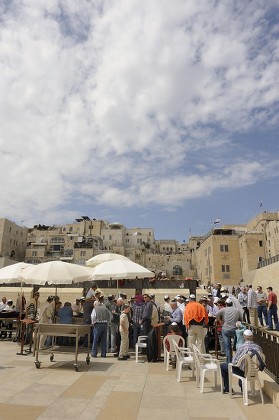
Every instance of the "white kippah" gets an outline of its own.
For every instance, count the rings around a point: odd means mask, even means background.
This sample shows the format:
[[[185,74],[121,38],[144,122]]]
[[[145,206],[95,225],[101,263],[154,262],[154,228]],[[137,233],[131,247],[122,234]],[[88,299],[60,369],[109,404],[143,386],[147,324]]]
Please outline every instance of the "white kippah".
[[[253,332],[251,330],[247,329],[246,329],[243,334],[246,336],[253,336]]]

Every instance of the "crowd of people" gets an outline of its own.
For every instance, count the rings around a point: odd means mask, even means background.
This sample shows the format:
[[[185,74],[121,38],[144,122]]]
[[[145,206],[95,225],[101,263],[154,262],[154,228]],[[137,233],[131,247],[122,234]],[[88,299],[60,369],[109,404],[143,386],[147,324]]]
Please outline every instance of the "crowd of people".
[[[253,342],[253,333],[247,327],[260,325],[269,330],[279,330],[277,311],[277,296],[273,291],[272,286],[267,288],[266,294],[260,285],[255,291],[251,286],[235,287],[230,292],[222,287],[221,283],[216,283],[197,301],[195,294],[191,294],[187,297],[183,295],[177,295],[172,298],[165,294],[163,304],[157,304],[154,295],[146,293],[142,294],[138,291],[128,301],[126,296],[122,294],[117,297],[113,295],[104,296],[101,290],[95,284],[90,288],[84,297],[76,298],[75,302],[61,302],[58,296],[49,296],[44,303],[40,301],[40,292],[36,291],[30,301],[25,304],[24,311],[24,316],[40,323],[51,323],[70,324],[74,322],[75,318],[81,318],[80,322],[87,325],[92,325],[90,341],[92,345],[91,356],[97,358],[100,347],[100,357],[106,357],[108,352],[112,353],[119,360],[126,360],[130,359],[129,348],[135,348],[139,336],[147,335],[161,322],[163,336],[174,334],[183,337],[182,341],[191,349],[194,343],[202,354],[209,351],[210,330],[215,330],[219,346],[219,355],[225,357],[226,361],[221,366],[224,385],[224,392],[228,392],[228,363],[236,364],[240,357],[247,351],[256,351],[261,361],[262,350]],[[0,303],[0,313],[16,311],[16,308],[12,301],[3,297]],[[40,348],[45,348],[51,345],[52,337],[42,336],[39,343]],[[59,337],[57,342],[61,345],[72,344],[67,337]],[[88,341],[88,337],[84,337],[79,344],[84,347]],[[235,371],[240,372],[242,367],[235,367]],[[232,351],[236,351],[234,358]],[[5,326],[4,320],[1,327]],[[175,366],[173,359],[171,364]]]

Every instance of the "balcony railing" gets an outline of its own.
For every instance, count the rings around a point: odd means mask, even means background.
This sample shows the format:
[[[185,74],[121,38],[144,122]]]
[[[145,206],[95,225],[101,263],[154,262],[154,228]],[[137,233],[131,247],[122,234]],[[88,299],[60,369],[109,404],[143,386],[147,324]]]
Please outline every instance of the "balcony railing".
[[[257,268],[261,268],[274,263],[279,261],[279,255],[275,255],[275,256],[269,258],[265,260],[259,262]]]

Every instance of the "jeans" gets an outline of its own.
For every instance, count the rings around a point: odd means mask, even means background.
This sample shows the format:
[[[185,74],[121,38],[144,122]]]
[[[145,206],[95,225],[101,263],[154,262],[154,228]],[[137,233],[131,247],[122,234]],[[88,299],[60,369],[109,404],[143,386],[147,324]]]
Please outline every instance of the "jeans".
[[[222,329],[222,335],[224,343],[224,350],[226,355],[226,359],[227,363],[230,363],[232,360],[232,346],[231,342],[232,338],[234,340],[235,335],[235,331],[233,330],[228,330]]]
[[[133,345],[134,349],[137,342],[139,336],[142,335],[143,331],[142,325],[140,324],[133,323]]]
[[[104,357],[106,356],[107,338],[107,332],[108,324],[106,323],[96,323],[94,324],[93,335],[92,356],[97,356],[98,350],[98,344],[100,338],[101,340],[101,356]]]
[[[116,347],[116,334],[118,330],[118,326],[116,323],[112,322],[108,328],[107,333],[107,351],[110,345],[111,350],[114,351],[115,351]]]
[[[265,324],[268,325],[268,324],[267,307],[265,306],[258,306],[258,316],[260,323],[263,326],[264,325],[263,320],[263,316],[265,320]]]
[[[268,312],[268,326],[269,328],[273,328],[273,327],[272,316],[274,321],[275,327],[278,331],[279,329],[278,317],[277,312],[277,305],[273,304],[272,304],[269,309]]]
[[[248,322],[246,323],[250,324],[250,318],[249,309],[246,307],[242,307],[243,311],[243,322]]]
[[[230,391],[229,390],[229,384],[228,367],[228,363],[222,363],[220,366],[223,383],[223,390],[226,392]],[[240,367],[233,366],[232,369],[232,371],[240,376],[244,377],[244,371],[239,368]],[[240,383],[241,385],[241,382]]]

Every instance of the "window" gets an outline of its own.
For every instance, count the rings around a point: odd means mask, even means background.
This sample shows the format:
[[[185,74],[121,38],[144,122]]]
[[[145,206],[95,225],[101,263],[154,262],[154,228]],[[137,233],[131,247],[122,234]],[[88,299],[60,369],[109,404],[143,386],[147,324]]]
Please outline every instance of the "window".
[[[182,275],[182,270],[181,266],[177,265],[173,267],[173,275]]]
[[[33,257],[37,256],[37,251],[32,251],[32,257]]]
[[[80,256],[86,256],[86,251],[80,251]]]
[[[228,245],[220,245],[220,251],[223,252],[228,252],[229,250]]]
[[[222,265],[222,272],[230,272],[230,266],[228,265]]]
[[[65,241],[63,237],[53,237],[52,239],[51,237],[50,243],[64,243]]]
[[[264,260],[263,257],[259,257],[258,260],[258,262],[262,262]]]
[[[126,242],[129,242],[129,239],[126,239]]]
[[[263,241],[261,239],[259,242],[259,246],[262,247],[263,247]]]

